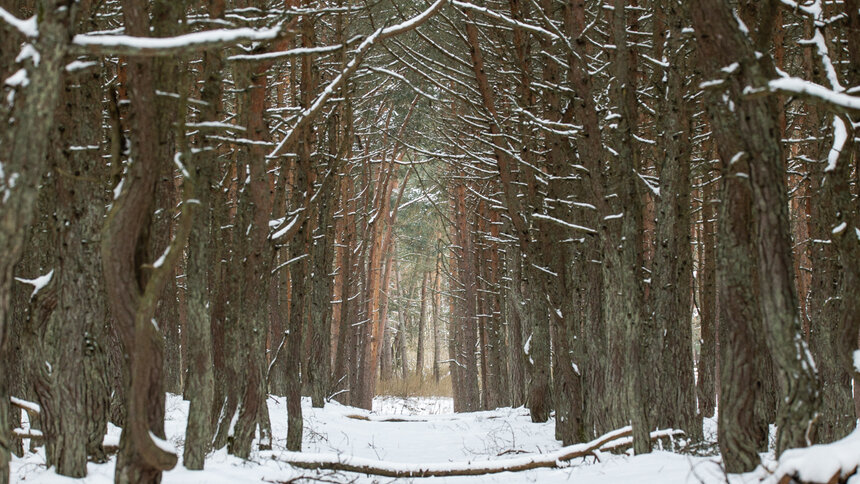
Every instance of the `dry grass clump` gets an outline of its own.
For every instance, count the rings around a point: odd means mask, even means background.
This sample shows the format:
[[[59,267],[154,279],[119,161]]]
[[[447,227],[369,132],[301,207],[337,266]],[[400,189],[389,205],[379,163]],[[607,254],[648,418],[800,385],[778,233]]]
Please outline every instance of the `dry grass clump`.
[[[425,375],[423,379],[419,378],[416,374],[410,374],[404,379],[397,376],[388,380],[379,380],[377,387],[377,394],[401,397],[452,397],[451,379],[449,374],[444,375],[437,383],[432,375]]]

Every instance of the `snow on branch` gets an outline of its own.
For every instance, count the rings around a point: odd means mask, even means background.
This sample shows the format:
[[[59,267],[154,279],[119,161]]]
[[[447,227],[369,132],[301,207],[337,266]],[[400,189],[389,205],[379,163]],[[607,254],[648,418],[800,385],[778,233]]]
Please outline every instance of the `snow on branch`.
[[[10,401],[13,406],[18,408],[27,412],[31,415],[37,415],[41,413],[41,408],[39,404],[34,402],[29,401],[12,396],[10,396]]]
[[[17,277],[15,277],[15,280],[21,283],[32,285],[34,289],[30,297],[31,300],[44,288],[51,282],[54,271],[52,268],[47,274],[39,276],[33,279],[28,279]]]
[[[166,56],[190,50],[218,48],[245,41],[260,41],[276,39],[281,33],[281,25],[270,28],[258,29],[247,28],[227,29],[216,29],[170,37],[138,37],[123,35],[111,35],[77,34],[72,40],[73,45],[88,54],[99,54],[149,56]]]
[[[0,8],[0,19],[15,29],[25,37],[32,38],[38,37],[38,29],[36,15],[26,20],[17,19],[17,17],[1,7]]]
[[[554,40],[558,40],[559,36],[541,27],[533,25],[513,19],[488,8],[478,6],[471,3],[456,0],[452,0],[452,5],[460,8],[467,9],[477,12],[483,15],[506,23],[512,26],[518,27],[533,33]]]
[[[770,92],[773,92],[803,97],[809,100],[821,103],[839,112],[854,114],[860,113],[860,97],[845,94],[809,81],[793,77],[783,77],[769,81],[767,87]],[[747,88],[746,94],[755,94],[754,90]]]
[[[576,458],[589,456],[602,449],[617,449],[619,441],[632,436],[632,428],[628,426],[614,431],[589,442],[571,445],[550,453],[525,456],[501,460],[478,462],[404,463],[390,462],[333,454],[321,454],[290,452],[281,454],[277,459],[296,467],[310,469],[322,469],[352,472],[388,477],[397,479],[431,477],[469,476],[522,471],[540,468],[564,467],[568,461]],[[651,432],[651,440],[668,439],[683,435],[683,431],[670,429]]]
[[[587,227],[574,224],[546,215],[538,213],[534,213],[531,217],[538,219],[553,222],[557,224],[571,229],[584,231],[590,233],[597,233],[595,230]]]
[[[295,48],[283,51],[271,52],[256,54],[239,54],[226,57],[230,61],[256,61],[295,57],[319,55],[327,54],[337,52],[354,43],[358,38],[347,40],[346,44],[338,44],[329,46],[311,47],[303,47]]]

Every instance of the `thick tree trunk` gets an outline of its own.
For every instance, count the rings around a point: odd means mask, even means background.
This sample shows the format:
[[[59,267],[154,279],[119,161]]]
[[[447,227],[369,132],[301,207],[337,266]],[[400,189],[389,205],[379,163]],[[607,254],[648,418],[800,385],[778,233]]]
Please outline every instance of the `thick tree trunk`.
[[[57,129],[52,138],[56,146],[49,158],[54,164],[51,240],[56,244],[53,252],[56,256],[51,283],[56,293],[56,308],[50,314],[41,334],[40,355],[48,364],[48,368],[39,372],[34,385],[42,410],[42,421],[48,463],[56,467],[57,473],[72,477],[85,477],[88,454],[96,460],[105,460],[102,442],[106,430],[109,393],[106,379],[107,367],[104,297],[98,246],[88,241],[97,240],[104,215],[104,186],[100,183],[107,180],[107,174],[95,150],[69,150],[70,146],[98,147],[101,136],[100,77],[99,73],[85,73],[79,87],[68,84],[63,93],[63,102],[56,113]]]
[[[461,307],[459,320],[456,324],[460,325],[459,331],[462,336],[460,344],[459,353],[455,356],[461,367],[461,387],[463,391],[458,397],[461,403],[459,411],[477,411],[480,407],[480,393],[476,352],[477,342],[477,281],[474,258],[475,250],[473,246],[465,196],[465,186],[461,184],[456,187],[455,214],[457,229],[458,244],[461,249],[457,250],[458,276],[463,288],[459,301]]]
[[[757,343],[763,336],[755,331],[753,321],[761,320],[756,283],[754,235],[751,225],[751,189],[746,179],[737,175],[747,171],[748,162],[724,163],[719,220],[719,236],[717,265],[721,318],[720,332],[720,393],[718,423],[718,440],[727,472],[749,472],[759,464],[757,449],[762,437],[767,438],[767,424],[756,418],[755,404],[760,392],[757,385]]]
[[[173,160],[177,146],[185,141],[176,138],[174,122],[161,122],[156,127],[158,143],[154,148],[159,164],[159,177],[156,190],[156,205],[149,247],[152,256],[157,258],[170,243],[175,231],[173,215],[178,204],[179,191],[174,178],[175,167]],[[182,394],[180,318],[179,313],[178,288],[175,278],[170,278],[162,292],[156,312],[156,320],[160,322],[161,331],[164,337],[164,363],[165,391],[176,394]],[[152,0],[149,7],[153,27],[150,36],[165,37],[179,35],[184,24],[186,4],[185,0]],[[161,56],[152,60],[156,90],[165,93],[180,93],[180,79],[185,68],[185,59],[180,56]],[[175,113],[180,109],[178,99],[173,97],[158,95],[155,99],[157,113]]]
[[[358,278],[352,254],[355,247],[355,221],[354,212],[355,204],[352,198],[352,179],[347,173],[341,180],[341,221],[343,227],[341,245],[338,250],[340,262],[337,268],[341,283],[340,290],[340,305],[339,318],[335,321],[339,325],[338,340],[335,355],[334,370],[332,381],[336,397],[339,402],[345,404],[350,401],[354,382],[350,378],[350,365],[356,365],[356,361],[352,357],[356,342],[354,340],[355,333],[351,325],[354,318],[356,303],[354,296],[357,291]]]
[[[332,193],[320,193],[317,228],[312,250],[313,271],[311,275],[312,285],[311,318],[312,335],[310,339],[310,356],[307,371],[307,382],[314,407],[320,408],[324,406],[325,399],[330,388],[329,380],[331,371],[331,343],[332,287],[333,283],[331,275],[332,259],[334,247],[333,214],[334,202]]]
[[[801,337],[792,266],[784,160],[782,155],[773,102],[768,99],[746,99],[742,90],[751,85],[760,86],[766,83],[773,69],[767,66],[765,58],[757,59],[754,47],[740,29],[728,6],[718,0],[708,0],[691,10],[703,66],[707,72],[714,72],[735,61],[739,66],[739,73],[726,82],[729,100],[734,106],[734,112],[712,118],[715,135],[722,149],[736,146],[731,156],[749,160],[753,210],[756,233],[762,309],[768,346],[779,371],[782,403],[777,416],[777,455],[788,448],[809,445],[808,437],[813,435],[820,397],[814,365]]]
[[[117,328],[130,364],[130,381],[127,399],[128,416],[121,440],[114,480],[120,483],[159,482],[162,471],[174,467],[177,457],[154,439],[163,439],[164,397],[162,362],[163,354],[163,336],[154,319],[158,299],[169,279],[173,279],[173,268],[180,256],[190,227],[193,205],[184,205],[174,240],[158,264],[145,269],[141,258],[149,244],[148,237],[159,163],[154,148],[157,144],[155,102],[155,85],[150,61],[144,58],[131,58],[129,62],[129,98],[131,102],[129,124],[133,133],[131,151],[134,160],[124,178],[123,186],[106,221],[102,243],[102,259],[108,298]],[[148,36],[150,32],[146,7],[136,2],[125,1],[122,7],[129,35]]]
[[[7,355],[10,336],[10,299],[13,280],[13,269],[21,256],[26,230],[33,218],[37,195],[37,188],[46,169],[45,156],[49,145],[51,128],[54,120],[53,112],[60,97],[65,53],[71,36],[72,12],[64,0],[44,0],[39,3],[40,13],[38,25],[39,37],[34,43],[40,58],[38,63],[24,59],[29,84],[15,87],[15,103],[10,111],[2,110],[2,144],[7,154],[3,167],[5,173],[17,175],[13,184],[6,178],[0,180],[0,186],[4,191],[0,213],[0,355]],[[9,483],[9,461],[12,444],[7,433],[9,410],[8,382],[4,381],[0,386],[0,445],[0,484]],[[16,35],[8,29],[4,28],[4,35]]]

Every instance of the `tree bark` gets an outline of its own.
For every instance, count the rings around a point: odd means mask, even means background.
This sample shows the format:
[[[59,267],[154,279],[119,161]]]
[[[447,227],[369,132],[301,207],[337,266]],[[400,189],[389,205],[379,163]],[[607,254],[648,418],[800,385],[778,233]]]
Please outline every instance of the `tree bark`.
[[[655,43],[659,50],[654,57],[667,59],[669,67],[663,72],[668,85],[659,93],[658,108],[663,113],[657,121],[658,150],[666,154],[658,163],[660,187],[657,203],[657,219],[650,291],[654,321],[658,335],[663,333],[662,347],[658,348],[660,372],[657,383],[663,408],[658,408],[658,427],[682,428],[692,439],[700,439],[702,435],[701,420],[697,417],[695,384],[693,365],[691,296],[692,292],[692,264],[690,216],[691,127],[684,86],[687,75],[685,54],[681,37],[686,17],[683,5],[676,0],[664,0],[656,4]]]
[[[0,354],[7,354],[10,337],[11,308],[10,298],[13,281],[13,269],[21,256],[26,231],[34,216],[38,185],[47,167],[45,160],[54,119],[53,112],[60,97],[65,55],[70,39],[72,29],[71,8],[66,0],[43,0],[39,4],[41,14],[38,21],[39,38],[34,42],[41,59],[37,64],[25,59],[24,63],[29,85],[15,87],[15,103],[8,112],[5,106],[0,113],[4,125],[2,142],[8,154],[3,166],[6,176],[17,175],[14,184],[7,179],[0,179],[0,186],[4,191],[0,216]],[[13,445],[6,431],[0,434],[0,484],[8,484],[10,452]],[[5,380],[0,386],[0,429],[9,429],[9,384]]]
[[[196,182],[195,197],[199,202],[199,214],[194,220],[189,238],[186,267],[187,341],[191,342],[186,351],[188,362],[188,373],[185,392],[190,401],[183,459],[184,466],[191,470],[203,470],[205,457],[211,447],[213,432],[212,428],[215,390],[214,382],[212,328],[210,316],[210,295],[214,289],[209,284],[211,277],[209,272],[216,269],[208,267],[211,256],[209,240],[217,234],[213,232],[212,202],[218,198],[211,195],[216,190],[217,164],[216,153],[213,149],[205,150],[205,143],[201,139],[200,154],[192,157],[189,168],[193,171]],[[201,98],[206,103],[199,114],[199,119],[206,121],[219,121],[221,116],[222,82],[222,61],[220,55],[206,52],[203,57],[203,83]],[[223,17],[225,6],[223,0],[209,0],[208,5],[210,18],[215,19]]]
[[[732,62],[739,62],[739,73],[726,81],[729,99],[736,110],[729,116],[714,120],[713,127],[719,144],[725,147],[738,146],[731,157],[748,157],[750,166],[750,179],[756,232],[762,311],[768,347],[779,371],[782,402],[777,417],[777,456],[789,448],[806,446],[814,432],[816,416],[820,402],[819,387],[812,360],[801,338],[793,278],[784,161],[781,150],[774,106],[770,99],[744,99],[742,92],[748,86],[760,86],[766,83],[773,69],[766,64],[766,57],[758,59],[749,40],[740,30],[728,6],[716,0],[701,1],[701,8],[691,9],[702,65],[710,73]]]

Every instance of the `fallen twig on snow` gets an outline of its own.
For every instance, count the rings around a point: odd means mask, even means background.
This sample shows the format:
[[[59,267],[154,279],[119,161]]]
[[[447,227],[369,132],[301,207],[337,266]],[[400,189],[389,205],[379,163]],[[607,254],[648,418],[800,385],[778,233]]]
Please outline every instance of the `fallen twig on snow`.
[[[342,455],[287,452],[273,458],[299,468],[310,469],[321,469],[352,472],[395,478],[443,477],[479,475],[507,472],[515,472],[541,468],[564,467],[564,463],[575,458],[588,456],[614,442],[632,436],[632,430],[630,426],[614,431],[589,442],[564,447],[554,452],[493,461],[484,461],[450,462],[425,464],[388,462]],[[651,441],[685,435],[683,431],[670,429],[651,432]],[[624,445],[611,445],[614,450]]]

